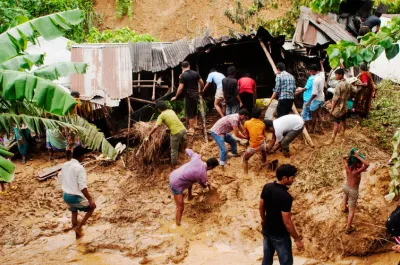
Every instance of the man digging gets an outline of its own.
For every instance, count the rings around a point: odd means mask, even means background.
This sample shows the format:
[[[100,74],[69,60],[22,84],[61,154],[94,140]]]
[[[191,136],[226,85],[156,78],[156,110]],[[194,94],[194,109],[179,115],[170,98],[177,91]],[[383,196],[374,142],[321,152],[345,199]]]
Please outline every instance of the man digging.
[[[172,172],[169,179],[169,185],[174,196],[175,201],[176,205],[176,225],[180,227],[181,223],[182,216],[184,209],[184,202],[183,191],[188,189],[188,197],[190,201],[192,198],[192,186],[194,183],[198,183],[204,188],[210,188],[210,184],[208,182],[207,171],[212,169],[218,166],[218,160],[215,158],[211,158],[204,162],[202,160],[200,155],[194,152],[190,149],[186,149],[186,153],[190,158],[191,160],[177,169]]]
[[[343,163],[346,170],[346,183],[343,187],[344,194],[343,201],[343,212],[346,213],[349,211],[348,219],[345,231],[346,234],[349,234],[355,231],[355,227],[351,226],[354,216],[356,206],[359,194],[359,187],[361,179],[361,173],[367,169],[369,165],[369,163],[365,157],[359,153],[359,151],[354,147],[350,152],[349,156],[343,157]]]
[[[83,159],[84,151],[83,147],[77,145],[72,152],[72,159],[64,164],[59,175],[59,179],[63,192],[63,200],[68,205],[69,209],[72,213],[72,228],[76,234],[76,239],[83,237],[82,227],[92,215],[96,206],[96,205],[87,188],[86,172],[84,168],[80,163]],[[82,211],[86,213],[82,220],[78,223],[78,211]]]

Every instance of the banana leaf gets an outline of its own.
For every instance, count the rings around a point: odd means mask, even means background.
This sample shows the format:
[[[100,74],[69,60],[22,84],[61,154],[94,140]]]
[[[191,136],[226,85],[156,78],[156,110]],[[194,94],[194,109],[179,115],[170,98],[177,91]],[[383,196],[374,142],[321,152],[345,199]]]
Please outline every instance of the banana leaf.
[[[14,178],[15,166],[12,162],[0,156],[0,180],[7,182],[11,182]]]
[[[32,66],[37,65],[42,65],[44,60],[44,54],[27,54],[23,55],[17,56],[6,61],[1,64],[0,65],[0,69],[9,70],[19,71],[22,69],[30,70]]]
[[[62,30],[66,30],[70,29],[72,25],[78,25],[83,19],[83,14],[79,9],[75,9],[45,16],[34,19],[16,26],[8,30],[0,35],[0,63],[4,62],[9,59],[17,56],[26,49],[26,43],[29,41],[36,45],[35,38],[39,35],[43,36],[46,40],[50,40],[62,36],[63,34]]]
[[[0,70],[0,96],[7,100],[21,100],[26,99],[27,101],[32,102],[35,106],[43,109],[51,114],[60,115],[64,115],[71,111],[78,102],[62,88],[56,84],[48,80],[37,77],[32,74],[21,72],[5,70]]]
[[[37,134],[43,133],[43,128],[54,129],[68,128],[78,133],[81,140],[86,147],[92,150],[97,150],[101,151],[103,155],[112,159],[115,159],[117,154],[113,146],[105,139],[104,134],[98,131],[97,127],[77,115],[71,116],[55,117],[59,119],[53,119],[31,116],[22,114],[20,115],[5,113],[0,114],[0,128],[9,131],[13,127],[13,123],[20,127],[23,122],[29,129]]]
[[[67,76],[72,73],[83,74],[85,73],[87,68],[87,64],[86,63],[64,62],[60,62],[62,63],[57,63],[40,67],[32,72],[34,75],[48,80],[56,80],[60,77],[64,77]]]

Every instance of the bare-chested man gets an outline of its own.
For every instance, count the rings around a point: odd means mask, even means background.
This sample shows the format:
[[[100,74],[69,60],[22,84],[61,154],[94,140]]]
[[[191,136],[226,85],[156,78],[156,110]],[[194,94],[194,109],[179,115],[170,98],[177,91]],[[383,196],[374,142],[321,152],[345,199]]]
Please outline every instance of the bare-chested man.
[[[349,210],[348,220],[345,231],[346,234],[350,234],[351,232],[355,231],[355,227],[351,226],[354,216],[354,214],[359,194],[359,187],[361,179],[361,173],[367,169],[369,165],[369,161],[361,155],[358,150],[352,149],[349,156],[343,157],[343,162],[346,172],[347,179],[346,183],[343,187],[344,194],[343,205],[343,212],[347,212]]]

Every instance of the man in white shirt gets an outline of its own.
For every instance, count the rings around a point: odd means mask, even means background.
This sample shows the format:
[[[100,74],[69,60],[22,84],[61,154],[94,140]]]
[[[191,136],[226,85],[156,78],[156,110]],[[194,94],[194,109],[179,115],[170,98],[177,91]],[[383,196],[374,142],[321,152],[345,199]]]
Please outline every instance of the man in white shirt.
[[[202,92],[203,94],[212,82],[216,85],[216,89],[214,105],[215,108],[221,117],[225,117],[225,109],[226,107],[223,94],[222,87],[222,80],[226,77],[221,73],[217,72],[215,69],[211,69],[206,81],[206,83]]]
[[[312,113],[312,118],[310,132],[314,132],[316,125],[318,119],[319,122],[322,134],[322,128],[321,124],[322,122],[321,109],[324,103],[325,99],[324,89],[325,87],[325,74],[323,66],[323,61],[321,61],[321,70],[320,72],[319,70],[315,76],[313,83],[312,95],[308,102],[304,105],[309,108]]]
[[[63,193],[63,200],[68,205],[69,209],[72,213],[72,228],[76,234],[76,240],[83,236],[82,227],[93,213],[96,205],[93,199],[90,195],[87,188],[86,173],[85,168],[79,163],[82,161],[84,153],[84,149],[80,146],[74,148],[72,155],[72,159],[64,164],[59,175],[59,179]],[[78,223],[78,211],[82,211],[86,213],[82,220]]]
[[[270,152],[274,152],[281,148],[285,157],[290,157],[289,150],[289,145],[297,136],[301,134],[304,128],[304,123],[303,119],[298,115],[290,114],[281,117],[273,121],[271,120],[264,120],[264,124],[266,125],[266,131],[273,133],[269,148]],[[278,143],[278,145],[274,147],[276,140]]]

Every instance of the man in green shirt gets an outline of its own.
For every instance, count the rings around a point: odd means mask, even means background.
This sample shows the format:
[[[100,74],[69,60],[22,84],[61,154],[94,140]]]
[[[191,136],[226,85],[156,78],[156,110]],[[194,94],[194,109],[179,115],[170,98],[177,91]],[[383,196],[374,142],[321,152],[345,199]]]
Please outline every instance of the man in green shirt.
[[[178,159],[179,147],[181,146],[183,151],[185,149],[186,135],[186,129],[174,111],[170,109],[167,109],[167,106],[164,101],[158,101],[154,107],[161,113],[158,117],[156,124],[149,133],[149,138],[153,134],[156,129],[164,122],[170,130],[171,158],[171,164],[176,165]]]

